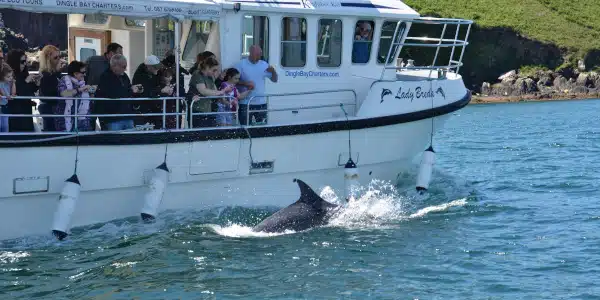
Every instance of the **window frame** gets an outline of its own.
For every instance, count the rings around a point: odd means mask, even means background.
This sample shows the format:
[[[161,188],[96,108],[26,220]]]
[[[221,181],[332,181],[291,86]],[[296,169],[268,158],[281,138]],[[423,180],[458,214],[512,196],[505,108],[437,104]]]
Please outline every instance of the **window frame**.
[[[308,48],[309,24],[308,20],[306,16],[294,15],[287,15],[281,17],[281,33],[279,43],[279,53],[280,55],[279,64],[281,68],[288,68],[292,69],[297,68],[306,68],[308,63]],[[284,41],[283,38],[284,32],[283,28],[284,28],[283,24],[286,18],[298,18],[305,21],[304,22],[306,25],[305,41]],[[305,47],[305,51],[304,64],[301,66],[285,66],[283,63],[283,57],[284,59],[283,51],[284,47],[283,46],[284,43],[288,43],[290,42],[300,44],[304,43]]]
[[[341,68],[343,63],[344,57],[344,29],[343,25],[344,23],[342,18],[336,19],[338,18],[319,18],[317,24],[317,35],[316,52],[317,50],[316,57],[316,67],[320,69],[320,68],[327,69]],[[318,55],[319,51],[319,44],[320,40],[319,31],[321,27],[321,20],[339,20],[341,24],[341,41],[340,54],[339,52],[340,58],[340,62],[338,66],[321,66],[319,63],[319,59]]]
[[[264,58],[265,48],[270,46],[271,38],[271,29],[270,31],[271,20],[269,16],[264,14],[245,13],[247,14],[243,14],[242,18],[240,36],[240,49],[239,53],[242,60],[248,57],[248,55],[244,55],[244,44],[245,40],[244,33],[245,35],[244,26],[244,17],[248,16],[252,17],[253,26],[254,28],[254,17],[264,17],[266,20],[267,35],[266,40],[266,45],[260,45],[263,51],[263,56]],[[270,53],[269,49],[266,49],[267,56],[265,57],[265,61],[269,61],[270,57]],[[254,40],[254,29],[252,39]],[[251,44],[252,45],[255,43]]]
[[[387,22],[396,23],[401,22],[401,26],[404,25],[404,30],[403,28],[400,32],[399,38],[399,42],[401,42],[406,33],[406,29],[408,26],[406,21],[404,20],[395,20],[397,21],[384,20],[382,24],[380,32],[378,49],[376,57],[376,64],[381,65],[387,65],[394,64],[394,60],[388,62],[387,59],[387,52],[385,53],[386,57],[383,62],[379,62],[378,60],[379,56],[379,52],[381,49],[381,39],[384,26]],[[398,54],[402,46],[398,46],[391,57],[396,57]],[[391,38],[390,48],[394,47],[393,46],[394,40],[397,37],[393,36]],[[388,51],[389,53],[389,48]]]
[[[367,65],[371,62],[371,58],[373,55],[373,45],[375,34],[375,29],[377,25],[377,23],[375,19],[358,19],[355,23],[355,29],[359,22],[371,22],[371,34],[372,36],[370,41],[371,45],[369,52],[368,60],[364,63],[358,63],[354,62],[352,58],[352,54],[354,51],[354,46],[355,40],[354,38],[356,34],[355,30],[353,31],[351,43],[352,44],[350,61],[352,65]]]

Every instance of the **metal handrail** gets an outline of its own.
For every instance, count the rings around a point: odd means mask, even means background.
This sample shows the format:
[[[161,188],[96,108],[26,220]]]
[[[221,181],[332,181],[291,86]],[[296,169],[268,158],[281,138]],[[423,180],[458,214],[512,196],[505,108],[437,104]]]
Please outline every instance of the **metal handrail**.
[[[193,116],[200,115],[211,115],[232,114],[237,114],[239,110],[239,103],[235,112],[210,112],[194,113],[193,110],[194,103],[200,100],[205,99],[220,99],[224,98],[235,99],[235,97],[230,95],[223,95],[221,96],[212,96],[198,97],[197,99],[193,99],[190,105],[189,106],[190,116],[189,125],[190,123],[190,128],[193,128]]]
[[[391,50],[392,47],[417,47],[436,48],[435,54],[433,60],[429,66],[409,67],[396,66],[394,67],[384,67],[384,69],[419,69],[430,70],[430,78],[432,70],[441,70],[452,71],[452,69],[456,69],[455,73],[459,73],[460,67],[463,66],[462,60],[466,46],[469,45],[468,39],[470,32],[471,26],[474,22],[470,20],[446,18],[422,17],[408,21],[415,24],[438,25],[443,25],[443,29],[441,34],[438,38],[422,37],[415,37],[407,36],[401,41],[391,45],[386,58],[386,62],[390,60]],[[436,66],[440,48],[452,48],[450,55],[448,65],[444,66]],[[448,25],[456,25],[456,30],[453,39],[444,38]],[[461,25],[468,25],[464,40],[458,39],[459,34],[461,29]],[[453,60],[456,47],[462,47],[459,60]],[[418,41],[426,43],[405,42],[407,41]],[[399,25],[402,21],[398,21],[397,29]],[[431,45],[426,42],[433,42]]]
[[[3,114],[4,116],[11,117],[31,118],[36,117],[58,118],[59,117],[69,117],[74,119],[74,130],[78,132],[78,124],[77,120],[80,118],[88,118],[101,117],[105,118],[118,117],[128,117],[151,116],[162,116],[163,128],[166,128],[166,116],[182,116],[186,114],[182,112],[168,113],[166,111],[166,103],[168,100],[183,100],[187,106],[187,101],[182,97],[170,97],[148,98],[95,98],[87,97],[83,98],[79,97],[63,97],[33,96],[12,96],[11,99],[18,100],[29,100],[36,99],[40,100],[67,101],[71,100],[74,101],[74,107],[79,107],[79,101],[85,100],[92,101],[146,101],[150,100],[155,101],[163,101],[162,113],[123,114],[90,114],[80,115],[77,109],[73,109],[73,114],[39,114],[35,115],[19,114]]]
[[[354,97],[354,106],[358,108],[358,101],[356,91],[353,89],[336,89],[334,90],[323,90],[319,91],[301,92],[282,93],[264,94],[254,95],[249,99],[247,104],[248,108],[246,112],[247,115],[246,120],[247,124],[249,124],[250,118],[250,107],[252,100],[258,97],[267,97],[267,108],[269,105],[270,100],[269,97],[273,97],[294,96],[302,95],[323,94],[328,93],[347,92],[351,92]],[[253,110],[254,113],[259,110]],[[244,126],[246,124],[240,124]],[[294,109],[288,109],[291,110],[296,110]]]

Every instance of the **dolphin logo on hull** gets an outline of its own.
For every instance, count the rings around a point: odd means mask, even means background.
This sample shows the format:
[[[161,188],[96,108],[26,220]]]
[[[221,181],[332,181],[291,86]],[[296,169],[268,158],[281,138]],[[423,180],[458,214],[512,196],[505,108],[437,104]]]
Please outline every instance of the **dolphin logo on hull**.
[[[442,88],[443,87],[439,87],[436,91],[436,93],[439,93],[444,99],[444,100],[446,99],[445,94]]]
[[[383,88],[382,91],[381,95],[381,99],[380,103],[382,103],[384,101],[384,97],[387,95],[391,95],[392,94],[391,90]]]
[[[300,189],[301,194],[299,200],[292,204],[278,211],[261,222],[251,229],[255,232],[277,233],[289,230],[300,231],[308,229],[313,227],[325,225],[331,216],[331,211],[339,206],[326,201],[319,196],[304,182],[298,179],[294,179]]]

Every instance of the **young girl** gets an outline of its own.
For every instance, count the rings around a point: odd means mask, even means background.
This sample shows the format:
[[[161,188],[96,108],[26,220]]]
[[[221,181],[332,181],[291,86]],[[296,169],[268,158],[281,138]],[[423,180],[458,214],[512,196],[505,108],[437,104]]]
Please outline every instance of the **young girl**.
[[[7,107],[8,101],[11,100],[11,97],[16,95],[16,89],[15,84],[13,78],[13,71],[11,67],[6,63],[2,63],[0,70],[0,90],[2,93],[0,97],[0,132],[9,132],[9,117],[4,115],[9,113]]]
[[[173,68],[166,68],[159,71],[158,73],[160,80],[160,97],[174,97],[176,92],[175,90],[175,86],[172,82],[173,77],[175,73]],[[166,116],[166,129],[175,129],[177,125],[176,120],[177,116],[173,115],[168,115],[170,116]],[[176,100],[166,100],[166,113],[176,113]],[[157,103],[160,103],[160,111],[162,111],[162,102],[158,101]],[[155,130],[162,126],[162,119],[159,127],[155,126]]]
[[[218,112],[225,112],[218,115],[217,118],[217,122],[219,126],[229,126],[233,125],[234,114],[230,112],[236,112],[238,107],[238,101],[245,98],[248,94],[250,90],[240,93],[235,86],[239,82],[240,78],[240,74],[238,70],[234,68],[229,68],[224,73],[223,81],[220,86],[220,90],[223,90],[229,87],[233,90],[225,95],[233,97],[234,98],[222,98],[218,103]]]

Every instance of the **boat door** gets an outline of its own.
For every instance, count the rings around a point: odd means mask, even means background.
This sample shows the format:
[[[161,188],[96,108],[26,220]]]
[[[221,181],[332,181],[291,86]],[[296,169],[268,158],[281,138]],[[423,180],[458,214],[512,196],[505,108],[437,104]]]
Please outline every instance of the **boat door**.
[[[241,139],[237,138],[232,139],[218,139],[204,141],[194,142],[190,144],[190,160],[189,175],[199,175],[220,173],[229,172],[235,172],[238,170],[239,154],[241,146]],[[223,134],[227,134],[225,130],[222,130]],[[216,131],[220,132],[221,130]]]
[[[92,30],[80,28],[69,28],[70,36],[70,48],[75,50],[73,52],[69,51],[70,56],[70,60],[85,61],[90,57],[103,54],[103,50],[110,41],[110,32],[108,31]]]

